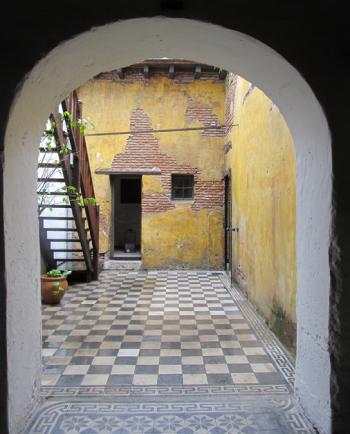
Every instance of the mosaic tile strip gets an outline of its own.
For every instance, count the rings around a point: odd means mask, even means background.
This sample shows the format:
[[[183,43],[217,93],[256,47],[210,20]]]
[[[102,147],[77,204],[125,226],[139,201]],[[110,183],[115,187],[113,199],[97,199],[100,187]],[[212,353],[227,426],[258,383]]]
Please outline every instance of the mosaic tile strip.
[[[54,396],[55,398],[60,397],[131,397],[135,396],[150,397],[158,397],[162,400],[164,396],[173,396],[182,397],[182,399],[187,396],[191,397],[199,395],[201,396],[236,395],[281,395],[290,394],[289,388],[285,385],[266,385],[262,386],[258,385],[222,386],[170,386],[166,387],[158,386],[138,386],[102,387],[95,386],[65,387],[43,386],[41,389],[41,396],[45,398]]]
[[[235,402],[217,403],[187,403],[173,402],[140,404],[87,402],[61,403],[50,403],[42,408],[30,421],[23,434],[31,434],[38,433],[42,434],[87,433],[91,434],[104,433],[134,434],[139,433],[179,433],[183,434],[200,433],[222,434],[227,433],[241,433],[252,434],[256,433],[277,434],[310,434],[314,432],[302,415],[296,408],[290,398],[279,401],[266,399],[257,401],[244,401],[240,399]]]
[[[128,271],[111,270],[101,273],[100,281],[77,285],[71,288],[61,306],[43,307],[43,346],[44,378],[53,380],[54,384],[41,387],[43,403],[30,420],[23,434],[168,433],[210,433],[214,434],[232,433],[257,434],[314,433],[300,409],[294,403],[291,394],[294,375],[293,365],[277,341],[243,295],[234,288],[227,287],[223,273],[199,271]],[[180,373],[172,374],[183,380],[186,371],[195,379],[198,371],[205,371],[205,384],[158,384],[161,376],[174,370]],[[123,381],[131,381],[126,384],[106,384],[118,369],[134,373],[124,375]],[[152,378],[155,384],[133,384],[134,375],[144,375]],[[106,381],[99,384],[82,385],[85,380]],[[246,383],[234,384],[234,374],[239,374],[236,379],[245,378]],[[60,378],[68,378],[74,383],[58,384]],[[208,381],[212,373],[217,376],[213,385]],[[230,377],[219,372],[229,370]],[[146,372],[135,374],[136,368]]]

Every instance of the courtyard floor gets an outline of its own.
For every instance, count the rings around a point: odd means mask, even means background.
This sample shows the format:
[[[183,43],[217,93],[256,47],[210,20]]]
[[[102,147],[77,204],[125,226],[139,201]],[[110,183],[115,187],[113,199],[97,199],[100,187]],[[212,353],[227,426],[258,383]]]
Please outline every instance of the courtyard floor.
[[[293,399],[294,368],[291,359],[242,294],[236,288],[231,288],[224,273],[199,271],[125,271],[109,270],[101,273],[99,282],[72,285],[59,306],[43,306],[43,370],[40,406],[28,422],[25,433],[179,433],[183,434],[198,433],[314,433]]]

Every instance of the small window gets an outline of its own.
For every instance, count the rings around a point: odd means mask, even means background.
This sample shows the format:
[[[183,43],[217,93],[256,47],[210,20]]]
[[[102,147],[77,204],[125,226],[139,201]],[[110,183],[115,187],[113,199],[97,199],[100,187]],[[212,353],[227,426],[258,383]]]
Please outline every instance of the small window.
[[[193,199],[194,195],[194,175],[172,175],[172,200],[186,200]]]

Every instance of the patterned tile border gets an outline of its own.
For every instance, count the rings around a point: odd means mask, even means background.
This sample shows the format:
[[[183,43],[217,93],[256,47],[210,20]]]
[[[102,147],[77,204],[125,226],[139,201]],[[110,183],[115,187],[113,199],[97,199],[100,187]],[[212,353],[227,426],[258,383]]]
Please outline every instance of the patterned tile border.
[[[281,373],[292,389],[294,388],[295,374],[293,362],[291,357],[275,336],[269,329],[265,322],[256,311],[251,303],[238,288],[231,284],[227,275],[223,272],[218,274],[221,280],[228,291],[231,294],[239,309],[257,336],[268,353],[279,368]]]
[[[239,395],[281,395],[290,394],[289,388],[285,385],[255,385],[225,386],[194,386],[125,386],[115,387],[109,386],[103,387],[93,386],[66,387],[46,386],[42,386],[41,391],[42,398],[53,397],[108,397],[151,397],[176,396],[182,398],[186,396],[197,396]]]
[[[231,295],[241,313],[261,342],[263,347],[279,368],[287,384],[264,385],[260,384],[225,385],[157,386],[84,386],[74,387],[42,386],[41,391],[42,402],[40,407],[34,412],[22,434],[103,434],[139,434],[143,433],[218,434],[232,433],[239,434],[311,434],[315,432],[293,399],[294,369],[292,360],[251,304],[237,288],[231,286],[224,272],[202,272],[195,272],[204,275],[216,275]],[[150,275],[156,273],[165,274],[161,272],[144,273]],[[166,274],[179,274],[178,271]],[[109,284],[110,277],[104,281]]]
[[[310,434],[314,432],[305,419],[295,406],[291,398],[279,399],[266,397],[258,400],[250,399],[243,400],[237,397],[234,401],[226,402],[197,402],[185,403],[181,402],[143,403],[81,402],[50,402],[45,405],[35,414],[22,434],[88,433],[93,434],[102,433],[106,434],[111,433],[135,434],[140,433],[175,433],[188,434],[195,433],[202,434],[209,433],[222,434],[227,433],[268,434]]]

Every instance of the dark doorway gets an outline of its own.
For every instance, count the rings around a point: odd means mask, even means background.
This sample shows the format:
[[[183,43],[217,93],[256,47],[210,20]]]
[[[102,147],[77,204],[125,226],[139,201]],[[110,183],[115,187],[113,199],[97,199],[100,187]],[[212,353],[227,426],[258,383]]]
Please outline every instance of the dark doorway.
[[[141,182],[141,176],[124,175],[126,176],[117,176],[113,177],[113,199],[114,205],[113,209],[114,221],[113,250],[112,257],[114,259],[137,260],[141,259]]]
[[[231,279],[232,277],[232,213],[231,190],[231,179],[230,175],[226,175],[224,179],[225,183],[225,210],[224,233],[224,239],[225,237],[224,246],[224,264],[225,270],[229,272]]]

